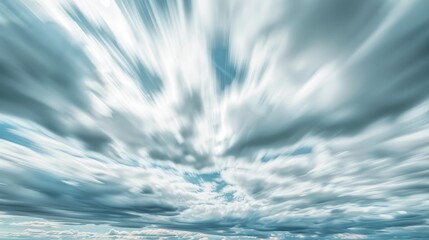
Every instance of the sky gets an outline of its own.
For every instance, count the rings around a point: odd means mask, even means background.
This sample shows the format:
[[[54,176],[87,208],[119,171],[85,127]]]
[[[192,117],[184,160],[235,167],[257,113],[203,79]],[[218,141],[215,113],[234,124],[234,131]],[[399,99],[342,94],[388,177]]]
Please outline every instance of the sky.
[[[0,239],[300,239],[429,239],[429,14],[429,1],[423,0],[326,0],[322,1],[264,0],[162,0],[156,1],[114,0],[1,0],[0,5]]]

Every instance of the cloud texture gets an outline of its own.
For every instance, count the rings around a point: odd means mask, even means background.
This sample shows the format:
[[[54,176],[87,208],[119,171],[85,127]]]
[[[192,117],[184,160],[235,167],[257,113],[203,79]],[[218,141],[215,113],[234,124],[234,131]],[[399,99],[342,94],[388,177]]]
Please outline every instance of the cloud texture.
[[[0,239],[56,238],[71,239],[207,238],[212,239],[252,237],[278,239],[312,238],[319,239],[424,239],[429,237],[429,183],[429,31],[428,2],[423,0],[383,1],[212,1],[109,1],[20,1],[0,0],[0,211],[9,217],[1,219]]]

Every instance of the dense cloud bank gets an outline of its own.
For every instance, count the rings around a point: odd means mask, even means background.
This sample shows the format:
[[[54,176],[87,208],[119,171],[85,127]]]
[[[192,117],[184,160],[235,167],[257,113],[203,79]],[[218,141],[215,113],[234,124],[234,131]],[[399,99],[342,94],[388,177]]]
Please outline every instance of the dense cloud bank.
[[[298,238],[339,239],[428,239],[429,203],[428,193],[429,169],[429,15],[429,2],[422,0],[398,1],[224,1],[65,1],[20,1],[0,0],[0,211],[12,220],[1,220],[0,239],[92,238],[137,239],[141,237],[237,239],[246,237],[292,239]]]

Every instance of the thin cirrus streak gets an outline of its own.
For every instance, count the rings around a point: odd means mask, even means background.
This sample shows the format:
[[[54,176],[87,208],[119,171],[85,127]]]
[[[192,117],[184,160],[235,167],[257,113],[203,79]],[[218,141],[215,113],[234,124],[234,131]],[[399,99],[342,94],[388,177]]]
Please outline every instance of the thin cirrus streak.
[[[429,14],[429,2],[423,0],[365,1],[222,1],[149,1],[127,0],[27,1],[3,0],[0,6],[0,239],[241,239],[250,238],[273,239],[429,239],[429,159]]]

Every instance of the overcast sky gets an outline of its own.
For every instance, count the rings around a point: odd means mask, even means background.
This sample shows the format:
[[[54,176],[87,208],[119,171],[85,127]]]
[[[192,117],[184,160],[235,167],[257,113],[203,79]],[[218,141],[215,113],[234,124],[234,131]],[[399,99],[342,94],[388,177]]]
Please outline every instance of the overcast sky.
[[[196,1],[74,0],[0,0],[0,239],[191,239],[394,239],[429,239],[429,0],[350,0],[297,1],[289,0],[200,0]]]

